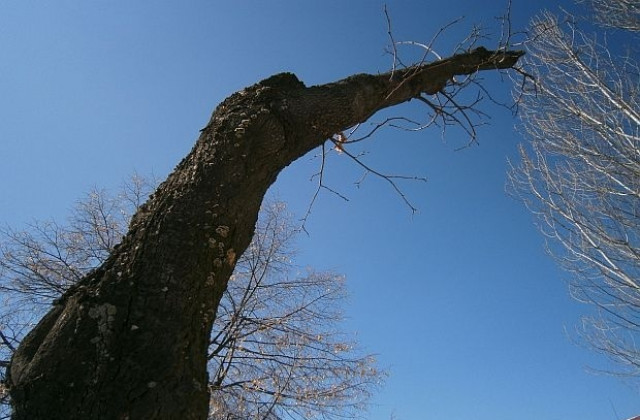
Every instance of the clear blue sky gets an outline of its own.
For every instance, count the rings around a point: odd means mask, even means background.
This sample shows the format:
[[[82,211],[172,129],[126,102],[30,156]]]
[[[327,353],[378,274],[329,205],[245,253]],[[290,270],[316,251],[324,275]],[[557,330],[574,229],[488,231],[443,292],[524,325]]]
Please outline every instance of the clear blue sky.
[[[520,138],[514,127],[518,122],[504,109],[486,106],[492,117],[489,125],[480,129],[479,146],[455,152],[467,139],[452,129],[443,141],[438,130],[411,134],[386,130],[366,145],[368,163],[383,171],[429,177],[428,183],[405,183],[405,191],[420,211],[414,217],[387,185],[370,177],[360,189],[353,184],[362,173],[343,156],[332,155],[327,171],[328,185],[351,198],[348,203],[328,194],[320,195],[307,226],[311,237],[301,239],[299,264],[346,274],[351,295],[347,325],[367,351],[379,354],[379,361],[392,375],[374,400],[368,418],[378,420],[448,419],[453,420],[623,419],[640,413],[639,391],[616,378],[588,373],[587,366],[607,367],[605,361],[571,341],[580,316],[589,309],[570,300],[564,275],[544,253],[542,240],[524,206],[505,194],[506,158],[514,158]],[[388,41],[381,1],[272,1],[4,1],[0,3],[0,222],[18,226],[35,218],[64,218],[75,200],[93,186],[115,187],[134,170],[163,178],[188,151],[216,105],[232,92],[279,71],[293,71],[308,84],[327,82],[353,73],[387,71],[391,60],[382,52]],[[502,14],[506,1],[388,1],[397,40],[428,40],[443,25],[464,14],[467,20],[442,36],[438,52],[446,55],[475,22],[495,28],[494,16]],[[316,187],[309,179],[320,163],[310,155],[285,170],[273,189],[295,212],[304,212]],[[513,26],[521,29],[538,7],[557,9],[559,3],[513,0]],[[489,77],[490,87],[509,95],[510,85]],[[420,110],[411,106],[394,110],[395,114],[412,114]]]

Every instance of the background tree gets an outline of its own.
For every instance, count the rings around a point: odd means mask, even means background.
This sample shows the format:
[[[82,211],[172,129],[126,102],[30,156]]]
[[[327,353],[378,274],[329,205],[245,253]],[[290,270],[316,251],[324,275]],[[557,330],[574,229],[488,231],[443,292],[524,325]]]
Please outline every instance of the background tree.
[[[283,203],[266,203],[256,227],[256,233],[247,251],[239,260],[234,274],[222,299],[213,329],[209,354],[210,387],[212,391],[211,418],[246,419],[280,418],[284,415],[314,418],[348,417],[363,409],[371,390],[382,379],[383,373],[376,369],[373,357],[358,355],[355,343],[339,330],[343,305],[346,294],[343,277],[330,273],[298,272],[291,259],[294,255],[293,242],[298,231]],[[131,215],[155,186],[153,181],[135,175],[114,195],[103,189],[94,189],[77,203],[67,223],[35,222],[28,231],[3,230],[0,245],[0,265],[3,269],[0,285],[6,300],[0,315],[2,379],[12,353],[28,330],[43,313],[52,299],[57,298],[87,273],[103,263],[125,233]],[[5,416],[9,413],[8,401],[3,401]]]
[[[620,29],[635,32],[640,31],[640,12],[637,0],[615,0],[611,1],[601,0],[583,0],[582,2],[590,6],[595,22],[605,27],[613,29]]]
[[[331,273],[307,271],[301,274],[291,263],[292,252],[291,243],[299,231],[293,224],[282,203],[264,205],[251,245],[239,260],[218,310],[210,348],[210,378],[212,390],[211,418],[246,419],[316,418],[339,418],[355,416],[363,408],[372,388],[382,377],[371,356],[357,356],[355,343],[338,329],[345,296],[344,278]]]
[[[358,74],[336,82],[308,87],[290,72],[273,76],[230,96],[219,105],[191,151],[132,218],[127,234],[100,267],[92,271],[64,293],[14,352],[7,376],[16,419],[65,418],[165,418],[202,419],[207,417],[210,396],[207,378],[208,353],[212,325],[220,302],[236,264],[236,259],[249,245],[263,197],[280,172],[293,161],[337,135],[364,121],[378,111],[416,98],[443,121],[452,123],[477,107],[477,97],[467,106],[456,99],[456,91],[477,86],[472,76],[479,72],[513,68],[523,53],[503,48],[493,51],[476,46],[477,38],[459,47],[453,56],[378,74]],[[457,104],[458,116],[442,104]]]
[[[640,105],[638,53],[640,22],[640,8],[637,1],[595,1],[591,1],[596,22],[603,24],[598,35],[585,32],[578,24],[579,19],[569,15],[557,17],[547,12],[532,21],[526,71],[532,74],[536,84],[523,88],[520,114],[529,145],[521,148],[521,163],[511,174],[512,185],[539,219],[542,232],[549,240],[549,250],[572,275],[571,290],[576,299],[595,304],[598,309],[597,316],[584,318],[582,333],[594,347],[627,368],[626,372],[637,377],[640,373],[640,350],[637,345],[640,334]]]

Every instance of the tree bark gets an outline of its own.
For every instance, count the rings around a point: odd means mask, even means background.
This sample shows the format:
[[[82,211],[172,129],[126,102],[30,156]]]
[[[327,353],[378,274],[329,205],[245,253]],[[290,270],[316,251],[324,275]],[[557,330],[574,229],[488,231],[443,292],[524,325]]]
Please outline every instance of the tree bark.
[[[206,419],[208,409],[207,346],[218,303],[234,268],[236,257],[245,250],[251,239],[263,195],[282,169],[338,132],[366,120],[377,111],[409,100],[423,93],[436,94],[456,75],[466,75],[482,70],[511,69],[523,53],[519,51],[490,51],[478,49],[425,65],[379,75],[360,74],[326,85],[307,87],[291,73],[277,74],[229,97],[218,106],[190,153],[134,216],[127,235],[105,263],[67,292],[24,340],[15,353],[7,373],[15,419]]]

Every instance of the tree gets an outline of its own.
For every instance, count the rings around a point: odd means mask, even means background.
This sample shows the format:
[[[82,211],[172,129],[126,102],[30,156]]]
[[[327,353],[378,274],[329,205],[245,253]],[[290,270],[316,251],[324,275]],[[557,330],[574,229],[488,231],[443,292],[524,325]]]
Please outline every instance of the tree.
[[[377,369],[372,356],[358,356],[354,351],[356,345],[336,328],[342,316],[341,305],[345,297],[344,278],[334,274],[309,271],[303,274],[292,271],[290,244],[299,230],[294,228],[289,217],[285,217],[283,204],[276,203],[264,206],[252,242],[238,262],[219,307],[213,330],[209,353],[212,396],[210,408],[211,418],[241,419],[322,418],[344,418],[357,414],[364,406],[372,387],[381,380],[383,373]]]
[[[542,232],[549,240],[549,250],[572,275],[572,292],[576,299],[595,304],[599,314],[584,319],[582,333],[594,347],[629,369],[627,373],[640,376],[640,352],[636,344],[640,336],[640,188],[640,105],[639,101],[637,35],[640,28],[640,10],[638,3],[624,0],[603,2],[594,0],[595,21],[617,30],[598,39],[579,29],[576,18],[568,15],[560,19],[547,12],[533,21],[525,69],[536,81],[534,88],[521,90],[522,98],[520,116],[524,124],[528,147],[521,147],[521,163],[511,174],[512,185],[539,219]],[[616,43],[603,43],[608,39]]]
[[[637,1],[633,0],[615,0],[611,1],[601,0],[583,0],[590,6],[593,13],[594,21],[603,26],[615,29],[620,29],[635,32],[640,31],[640,12]]]
[[[304,418],[344,416],[363,408],[372,388],[381,380],[383,373],[377,369],[372,356],[360,356],[354,351],[356,345],[338,330],[345,293],[343,277],[329,273],[307,272],[305,276],[297,273],[291,262],[294,253],[292,243],[298,231],[283,203],[268,203],[263,206],[254,237],[248,249],[238,261],[234,274],[223,296],[213,328],[209,350],[209,386],[212,391],[212,418],[275,419],[302,413]],[[9,357],[21,340],[30,321],[41,315],[47,304],[104,261],[125,233],[128,220],[144,197],[153,190],[154,183],[134,175],[115,196],[104,190],[95,189],[77,203],[67,224],[34,223],[29,231],[19,232],[5,228],[0,254],[0,265],[5,273],[0,279],[0,288],[8,299],[0,315],[4,321],[0,327],[3,366],[8,365]]]
[[[270,77],[227,98],[217,107],[194,147],[133,217],[128,232],[104,263],[66,291],[15,351],[7,374],[15,419],[65,418],[202,419],[207,417],[209,397],[207,370],[209,339],[220,301],[237,261],[251,241],[262,199],[280,171],[296,159],[381,110],[416,98],[448,124],[459,117],[445,107],[455,103],[455,92],[474,85],[474,73],[513,68],[523,53],[502,48],[492,51],[481,47],[462,49],[450,57],[374,75],[361,73],[333,83],[308,87],[292,74],[284,73]],[[471,108],[460,107],[462,115]]]

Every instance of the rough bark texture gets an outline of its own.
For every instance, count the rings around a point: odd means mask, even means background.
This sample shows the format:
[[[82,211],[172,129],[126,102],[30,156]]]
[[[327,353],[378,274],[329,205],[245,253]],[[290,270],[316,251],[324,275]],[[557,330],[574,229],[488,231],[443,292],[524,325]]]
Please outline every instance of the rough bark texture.
[[[292,74],[278,74],[235,94],[219,105],[194,147],[134,217],[127,235],[108,260],[62,297],[22,343],[13,358],[9,371],[10,391],[15,410],[14,419],[206,419],[208,403],[206,353],[210,331],[220,297],[233,270],[236,258],[249,244],[263,196],[282,169],[332,135],[365,120],[379,109],[404,102],[422,93],[437,93],[455,75],[513,67],[522,52],[493,52],[481,48],[417,68],[379,75],[362,74],[321,86],[307,87]]]

